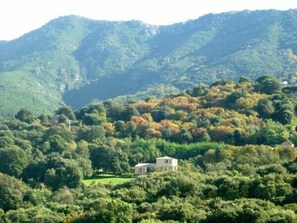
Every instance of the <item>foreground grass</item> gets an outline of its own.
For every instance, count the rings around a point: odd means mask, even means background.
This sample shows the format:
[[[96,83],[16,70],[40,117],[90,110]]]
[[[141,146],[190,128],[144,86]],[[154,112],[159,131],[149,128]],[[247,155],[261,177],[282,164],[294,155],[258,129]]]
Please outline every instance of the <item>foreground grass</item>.
[[[83,180],[83,183],[87,186],[88,186],[92,184],[100,183],[105,184],[110,184],[115,185],[124,183],[132,180],[135,179],[132,174],[122,175],[118,175],[104,174],[100,174],[88,179]]]

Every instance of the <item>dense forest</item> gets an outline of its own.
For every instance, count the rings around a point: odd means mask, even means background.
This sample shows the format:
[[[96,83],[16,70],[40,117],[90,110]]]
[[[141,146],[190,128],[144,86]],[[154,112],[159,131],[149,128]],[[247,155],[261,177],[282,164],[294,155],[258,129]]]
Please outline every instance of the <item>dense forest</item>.
[[[95,101],[104,101],[115,98],[119,101],[127,102],[133,99],[140,99],[145,100],[149,95],[160,97],[180,92],[188,88],[193,88],[195,83],[203,83],[209,85],[215,81],[224,79],[238,81],[242,74],[254,80],[265,74],[272,74],[292,84],[296,84],[297,78],[297,9],[284,11],[269,10],[230,12],[215,14],[209,14],[193,20],[165,26],[158,26],[146,24],[139,21],[113,22],[109,21],[97,21],[75,16],[66,16],[55,19],[41,27],[14,40],[0,42],[0,73],[1,77],[0,92],[0,119],[13,117],[21,108],[26,107],[36,115],[46,112],[53,112],[65,103],[75,109],[80,109],[84,106]]]
[[[283,88],[277,78],[267,75],[252,81],[244,76],[238,82],[228,81],[216,81],[209,86],[201,84],[177,94],[158,99],[153,97],[143,100],[134,100],[124,104],[111,100],[90,104],[78,110],[74,110],[67,106],[62,106],[52,114],[43,113],[37,116],[29,109],[23,108],[18,111],[13,118],[0,121],[0,221],[6,223],[85,223],[89,222],[124,223],[198,222],[203,223],[219,222],[224,223],[239,222],[295,223],[297,210],[297,151],[295,147],[281,145],[286,139],[297,145],[296,118],[297,102],[293,87]],[[140,162],[153,162],[157,156],[170,156],[179,159],[178,171],[156,171],[143,175],[134,175],[130,181],[121,184],[101,183],[85,184],[84,180],[101,175],[108,174],[123,175],[134,172],[133,167]]]

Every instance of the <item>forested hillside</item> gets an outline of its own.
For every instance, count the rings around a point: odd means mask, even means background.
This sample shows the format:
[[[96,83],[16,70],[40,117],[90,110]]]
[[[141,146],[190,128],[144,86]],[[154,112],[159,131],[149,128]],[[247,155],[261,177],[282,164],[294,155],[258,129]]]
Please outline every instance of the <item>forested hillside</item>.
[[[85,223],[89,222],[118,223],[140,223],[183,222],[208,223],[213,222],[228,223],[232,222],[295,223],[297,210],[297,151],[295,147],[281,145],[286,139],[297,145],[296,118],[296,109],[297,103],[294,88],[283,91],[278,80],[272,76],[262,76],[253,81],[244,77],[235,82],[231,81],[216,81],[209,86],[201,84],[180,93],[161,98],[148,98],[123,104],[113,100],[90,104],[78,110],[74,110],[67,106],[60,107],[52,114],[43,113],[37,116],[27,109],[20,109],[12,119],[3,120],[0,125],[0,221],[6,223],[44,223]],[[124,184],[96,183],[87,186],[82,180],[101,176],[105,173],[120,175],[134,172],[133,167],[140,162],[154,162],[158,156],[169,156],[179,159],[178,171],[157,171],[144,175],[135,175]]]
[[[65,103],[77,109],[94,101],[102,101],[112,98],[116,98],[120,101],[127,101],[156,95],[160,97],[177,92],[193,86],[198,83],[210,84],[218,80],[239,80],[239,76],[247,76],[253,80],[262,75],[269,74],[280,77],[294,84],[296,80],[297,22],[297,10],[280,11],[270,10],[268,11],[251,11],[233,12],[218,14],[209,14],[195,20],[167,26],[155,26],[136,21],[122,22],[96,21],[74,16],[62,17],[52,21],[42,27],[15,40],[0,42],[0,54],[1,96],[0,117],[11,117],[21,108],[27,108],[35,114],[47,111],[54,111],[61,105]]]

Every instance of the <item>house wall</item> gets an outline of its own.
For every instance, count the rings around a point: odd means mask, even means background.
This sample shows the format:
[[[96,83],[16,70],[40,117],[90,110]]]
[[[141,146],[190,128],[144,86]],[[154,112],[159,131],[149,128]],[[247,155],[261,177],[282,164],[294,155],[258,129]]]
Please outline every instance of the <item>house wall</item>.
[[[135,174],[143,174],[147,173],[156,169],[159,170],[177,170],[178,162],[178,160],[173,158],[167,157],[158,158],[156,159],[156,163],[140,163],[135,166]]]
[[[177,169],[177,159],[156,159],[156,169],[163,169],[167,170],[172,169]]]
[[[155,169],[156,164],[150,163],[148,163],[140,166],[136,166],[135,169],[135,173],[138,174],[144,174],[149,172]]]
[[[143,174],[147,173],[147,166],[143,166],[141,167],[135,167],[135,173],[138,174]]]

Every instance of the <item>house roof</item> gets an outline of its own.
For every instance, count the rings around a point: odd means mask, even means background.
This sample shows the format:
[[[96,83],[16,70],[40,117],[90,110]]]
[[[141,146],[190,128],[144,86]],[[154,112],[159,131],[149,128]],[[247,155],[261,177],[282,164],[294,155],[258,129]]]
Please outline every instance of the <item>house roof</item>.
[[[287,145],[294,146],[294,144],[290,141],[288,140],[286,140],[282,143],[280,144],[284,146]]]
[[[155,165],[151,163],[137,163],[139,164],[135,165],[135,167],[142,167]]]
[[[176,159],[171,157],[165,156],[163,157],[158,157],[155,159],[169,159],[176,160]]]

